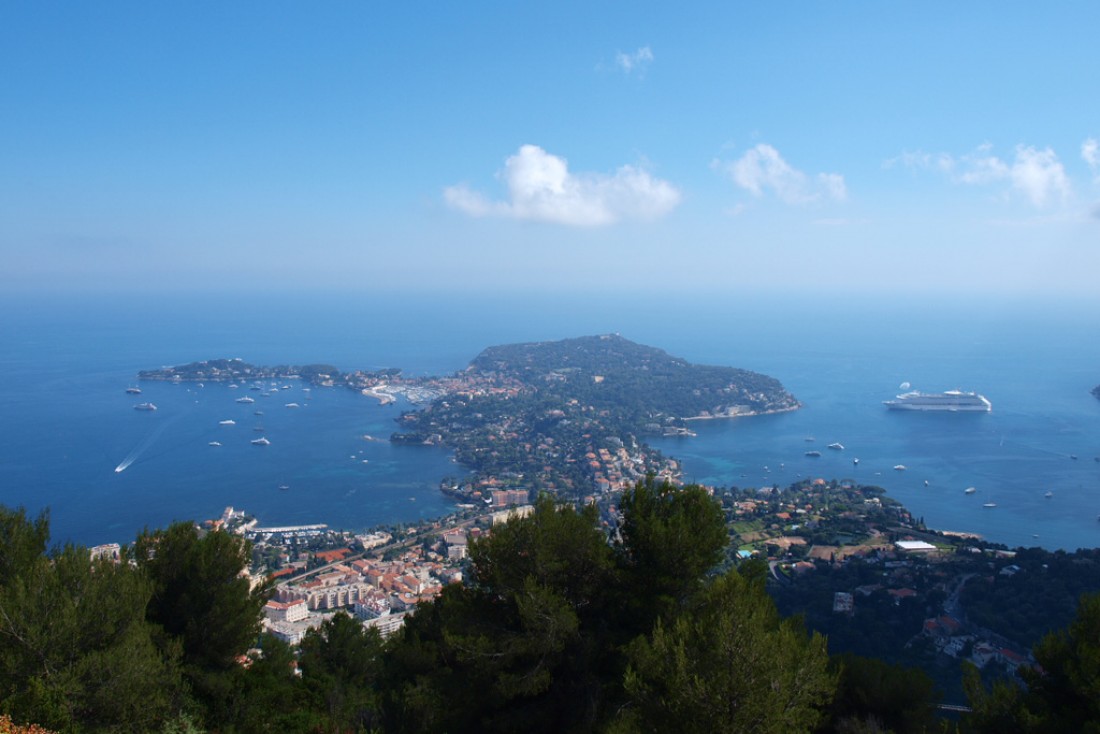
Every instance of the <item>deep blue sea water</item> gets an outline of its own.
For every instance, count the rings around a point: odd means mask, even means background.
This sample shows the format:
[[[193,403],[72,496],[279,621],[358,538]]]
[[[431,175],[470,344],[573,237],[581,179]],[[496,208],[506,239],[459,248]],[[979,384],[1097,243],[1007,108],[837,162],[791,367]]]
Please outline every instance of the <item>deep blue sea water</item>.
[[[412,374],[441,374],[460,369],[486,345],[615,332],[696,362],[744,367],[775,376],[804,403],[804,409],[784,415],[694,423],[698,437],[657,441],[659,449],[682,460],[689,478],[721,486],[760,486],[809,476],[846,477],[881,485],[934,528],[977,532],[1001,543],[1071,549],[1100,543],[1100,403],[1087,392],[1100,381],[1100,306],[1096,303],[886,298],[845,294],[815,297],[787,293],[704,296],[655,288],[624,296],[534,296],[505,293],[462,296],[208,294],[192,296],[0,297],[0,504],[50,509],[55,541],[128,542],[142,527],[216,516],[227,505],[245,508],[266,524],[320,522],[353,529],[443,515],[451,504],[435,490],[440,477],[458,470],[444,449],[394,446],[362,436],[388,437],[405,405],[383,406],[344,389],[303,392],[297,383],[267,398],[221,385],[144,384],[138,398],[124,394],[139,369],[217,357],[239,357],[258,364],[328,362],[345,369],[397,366]],[[882,408],[903,381],[929,391],[959,388],[983,392],[995,405],[990,415],[896,414]],[[263,425],[271,446],[251,446],[255,425]],[[143,399],[159,405],[155,414],[132,410]],[[234,402],[245,393],[258,399],[251,407]],[[113,469],[129,456],[134,462],[120,474]],[[840,453],[824,448],[834,440],[846,446]],[[803,454],[812,447],[824,452],[817,460]]]

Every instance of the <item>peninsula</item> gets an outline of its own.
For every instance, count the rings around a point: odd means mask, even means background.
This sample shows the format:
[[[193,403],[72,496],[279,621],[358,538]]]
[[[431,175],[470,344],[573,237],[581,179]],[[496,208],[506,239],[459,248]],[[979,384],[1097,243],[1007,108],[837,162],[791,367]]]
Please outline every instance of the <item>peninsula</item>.
[[[142,380],[207,381],[257,384],[261,381],[299,379],[321,387],[342,386],[388,403],[400,394],[418,406],[399,417],[400,429],[390,437],[394,443],[446,446],[454,450],[456,461],[472,472],[465,478],[447,477],[440,488],[466,501],[488,501],[493,491],[548,491],[569,499],[582,499],[629,486],[650,474],[677,480],[681,467],[645,443],[646,436],[692,435],[690,420],[741,417],[796,410],[801,404],[773,377],[730,367],[695,365],[660,350],[611,334],[553,341],[494,346],[483,351],[464,369],[450,376],[405,378],[399,370],[341,372],[331,365],[260,367],[238,360],[211,360],[138,373]]]

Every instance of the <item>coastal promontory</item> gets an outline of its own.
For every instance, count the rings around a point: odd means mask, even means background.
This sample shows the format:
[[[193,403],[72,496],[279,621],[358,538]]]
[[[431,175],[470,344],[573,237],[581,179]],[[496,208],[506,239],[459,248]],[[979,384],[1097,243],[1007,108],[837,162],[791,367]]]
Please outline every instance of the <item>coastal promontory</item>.
[[[676,479],[680,467],[644,442],[648,436],[692,435],[688,422],[694,419],[749,416],[797,409],[800,403],[774,378],[737,368],[695,365],[656,348],[640,345],[615,334],[489,347],[444,385],[446,394],[422,409],[402,415],[403,432],[394,435],[397,441],[441,443],[454,448],[457,460],[474,471],[473,481],[449,487],[461,495],[481,496],[489,489],[508,487],[552,491],[576,498],[626,486],[649,473]]]
[[[140,380],[239,383],[261,391],[272,381],[298,379],[316,386],[349,388],[387,404],[402,396],[416,407],[402,414],[391,442],[409,445],[441,445],[454,449],[456,462],[471,472],[465,477],[446,477],[440,487],[466,501],[486,499],[493,490],[546,491],[577,499],[629,486],[650,474],[677,480],[681,468],[645,442],[651,436],[692,436],[692,420],[742,417],[795,410],[800,403],[773,377],[733,367],[696,365],[654,347],[638,344],[615,334],[550,341],[493,346],[478,354],[465,369],[443,377],[404,377],[398,369],[344,372],[331,365],[257,366],[238,359],[217,359],[140,372]]]

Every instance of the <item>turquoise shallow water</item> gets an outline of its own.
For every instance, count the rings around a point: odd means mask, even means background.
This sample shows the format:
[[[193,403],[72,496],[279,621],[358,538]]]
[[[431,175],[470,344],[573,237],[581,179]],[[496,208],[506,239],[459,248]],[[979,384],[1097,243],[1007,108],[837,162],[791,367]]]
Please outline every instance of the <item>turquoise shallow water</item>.
[[[509,295],[407,299],[362,295],[316,297],[225,294],[191,298],[1,299],[0,325],[0,503],[51,508],[55,539],[89,543],[129,540],[142,526],[217,515],[226,504],[246,508],[269,524],[320,522],[354,528],[440,515],[451,506],[435,489],[440,477],[457,470],[446,451],[363,441],[363,434],[387,437],[402,406],[383,406],[343,389],[303,392],[298,384],[247,407],[234,402],[244,390],[145,383],[138,399],[123,393],[139,369],[215,357],[240,357],[255,363],[329,362],[345,369],[397,366],[417,375],[459,370],[484,346],[615,331],[696,362],[751,368],[778,377],[804,404],[804,409],[784,415],[696,423],[697,438],[658,441],[660,449],[683,460],[689,478],[720,485],[756,486],[808,476],[849,477],[882,485],[933,527],[979,532],[998,542],[1059,548],[1100,546],[1100,405],[1087,391],[1100,381],[1100,321],[1096,304],[1057,304],[746,297],[523,297]],[[924,390],[975,389],[995,404],[989,415],[899,414],[882,408],[904,380]],[[249,444],[261,422],[272,445],[261,448]],[[143,414],[131,408],[139,399],[155,402],[161,410]],[[136,451],[132,465],[120,474],[113,468]],[[834,440],[846,445],[841,453],[824,448]],[[824,452],[818,460],[803,456],[812,447]],[[231,429],[217,425],[225,417],[238,420]]]

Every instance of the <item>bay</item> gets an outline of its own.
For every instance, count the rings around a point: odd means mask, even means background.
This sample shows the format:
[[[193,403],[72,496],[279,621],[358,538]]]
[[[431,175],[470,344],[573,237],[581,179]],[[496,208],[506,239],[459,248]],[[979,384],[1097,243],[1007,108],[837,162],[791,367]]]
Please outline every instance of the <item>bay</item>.
[[[412,374],[446,374],[462,368],[486,345],[614,332],[696,362],[755,369],[780,379],[805,405],[794,413],[735,420],[694,422],[698,437],[655,441],[661,450],[682,460],[687,478],[720,486],[758,486],[822,475],[880,484],[933,527],[977,532],[999,543],[1067,548],[1100,546],[1100,402],[1087,393],[1100,379],[1100,314],[1096,303],[758,293],[667,295],[652,289],[634,294],[337,294],[231,293],[0,298],[0,401],[0,504],[50,509],[55,539],[83,543],[128,542],[141,527],[215,516],[227,505],[245,508],[269,525],[320,522],[353,529],[438,516],[452,507],[436,488],[441,477],[459,470],[445,449],[395,446],[362,436],[388,437],[404,404],[384,406],[347,390],[303,390],[296,383],[248,407],[237,403],[244,388],[144,383],[138,399],[124,393],[140,369],[218,357],[239,357],[257,364],[327,362],[345,370],[397,366]],[[901,414],[882,408],[903,381],[928,391],[960,388],[984,393],[995,405],[988,415]],[[252,446],[259,423],[272,445]],[[157,412],[133,411],[139,399],[156,403]],[[121,473],[114,469],[131,454],[134,462]],[[813,447],[823,452],[817,460],[804,455]],[[844,451],[824,449],[835,440]]]

